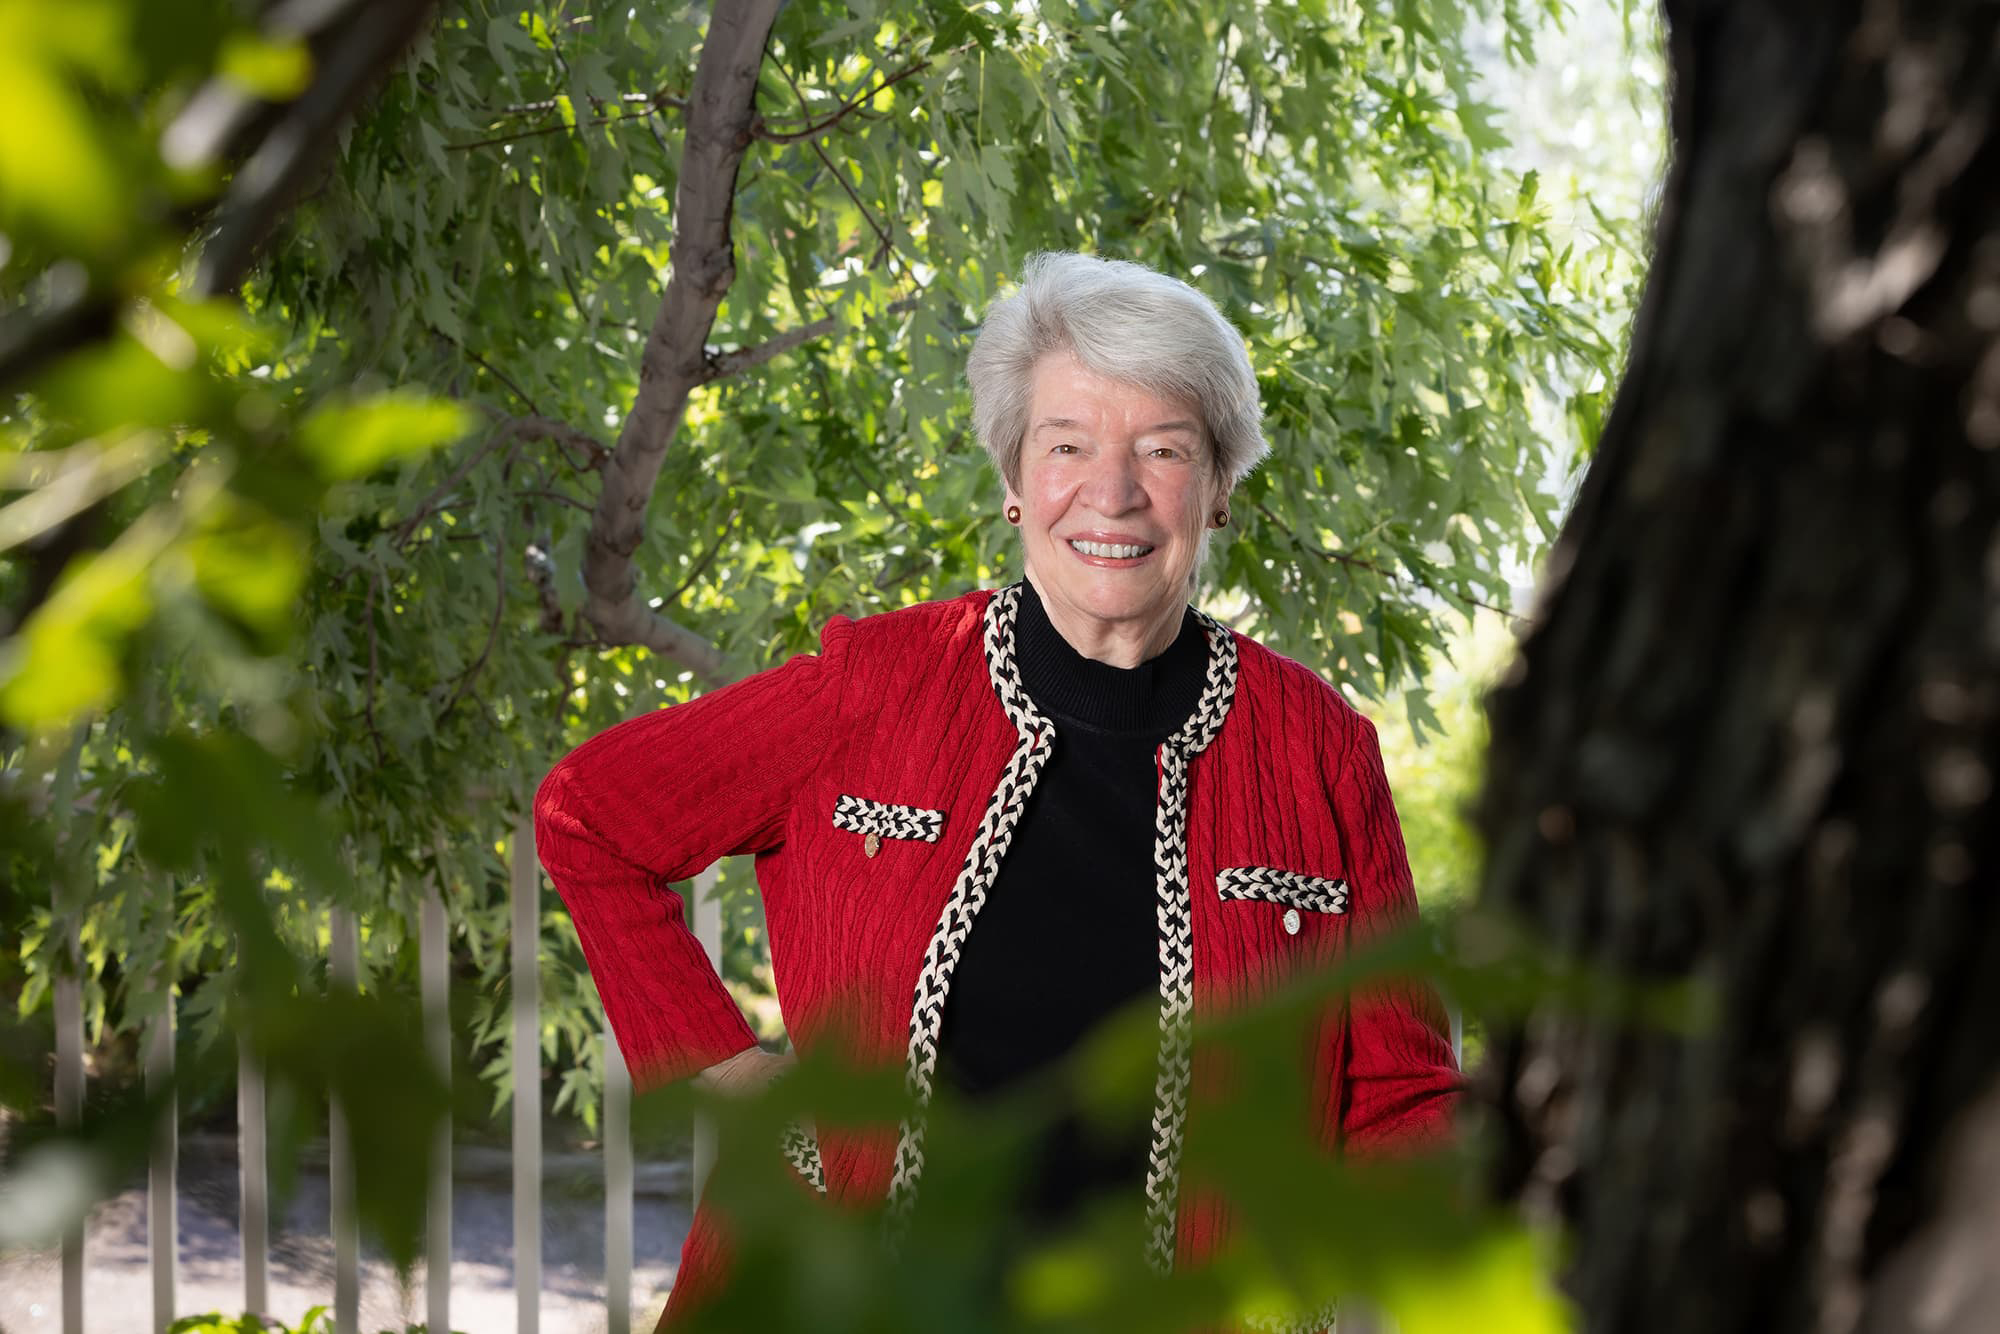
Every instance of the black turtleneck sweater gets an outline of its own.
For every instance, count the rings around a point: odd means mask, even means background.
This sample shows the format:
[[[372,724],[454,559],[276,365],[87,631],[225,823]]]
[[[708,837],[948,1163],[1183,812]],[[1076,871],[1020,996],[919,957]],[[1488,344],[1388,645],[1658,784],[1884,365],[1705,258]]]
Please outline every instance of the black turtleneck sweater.
[[[1067,1055],[1101,1020],[1142,997],[1159,995],[1156,865],[1157,746],[1193,713],[1204,684],[1208,646],[1192,609],[1184,610],[1180,634],[1164,652],[1130,669],[1082,657],[1056,630],[1032,585],[1024,580],[1016,628],[1016,654],[1025,690],[1055,725],[1056,741],[955,967],[941,1030],[940,1073],[960,1095],[977,1100],[1010,1091]],[[1140,1124],[1107,1136],[1064,1114],[1041,1145],[1020,1200],[1025,1215],[1036,1220],[1058,1219],[1101,1190],[1138,1194],[1145,1180],[1150,1127]]]

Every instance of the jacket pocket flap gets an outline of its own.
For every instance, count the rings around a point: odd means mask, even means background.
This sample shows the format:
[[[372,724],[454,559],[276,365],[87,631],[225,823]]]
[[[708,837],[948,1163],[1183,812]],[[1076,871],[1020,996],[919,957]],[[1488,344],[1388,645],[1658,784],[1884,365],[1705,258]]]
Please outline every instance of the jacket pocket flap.
[[[1245,866],[1221,868],[1216,877],[1218,894],[1223,900],[1257,898],[1311,911],[1339,914],[1347,911],[1349,889],[1344,879],[1318,877],[1271,867]]]
[[[841,793],[838,797],[831,821],[836,827],[858,833],[897,838],[936,842],[940,836],[945,812],[916,806],[880,802]]]

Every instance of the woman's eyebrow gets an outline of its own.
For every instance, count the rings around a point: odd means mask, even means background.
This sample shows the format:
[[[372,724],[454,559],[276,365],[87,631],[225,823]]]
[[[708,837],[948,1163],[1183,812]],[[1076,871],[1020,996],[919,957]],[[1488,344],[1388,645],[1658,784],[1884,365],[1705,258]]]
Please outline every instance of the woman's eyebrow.
[[[1139,434],[1149,435],[1177,431],[1199,435],[1200,428],[1197,422],[1187,419],[1177,419],[1155,424],[1145,428]],[[1062,417],[1048,417],[1037,422],[1030,433],[1035,434],[1047,429],[1082,429],[1082,423],[1074,419]]]

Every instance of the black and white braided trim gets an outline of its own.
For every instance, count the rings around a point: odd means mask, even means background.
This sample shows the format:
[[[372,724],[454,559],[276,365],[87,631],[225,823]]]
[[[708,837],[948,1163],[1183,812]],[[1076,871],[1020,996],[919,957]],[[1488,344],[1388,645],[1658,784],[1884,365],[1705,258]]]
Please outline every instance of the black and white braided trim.
[[[1171,1271],[1176,1247],[1180,1170],[1191,1076],[1192,988],[1192,915],[1186,840],[1189,764],[1218,734],[1233,699],[1238,668],[1234,639],[1227,627],[1196,610],[1209,644],[1207,679],[1202,696],[1185,724],[1158,748],[1160,784],[1156,807],[1155,863],[1160,963],[1160,1039],[1147,1182],[1147,1258],[1159,1272]]]
[[[826,1190],[823,1167],[816,1136],[795,1122],[786,1126],[781,1139],[781,1149],[788,1162],[815,1191],[823,1194]]]
[[[1160,1052],[1147,1180],[1149,1256],[1162,1270],[1171,1268],[1176,1238],[1180,1167],[1189,1089],[1192,1016],[1192,929],[1186,841],[1189,764],[1219,733],[1234,696],[1238,660],[1231,630],[1196,609],[1209,646],[1206,687],[1191,716],[1159,749],[1162,778],[1156,805],[1156,866],[1161,968]],[[997,592],[985,608],[984,645],[994,692],[1017,732],[1017,745],[992,795],[927,950],[913,1000],[905,1081],[918,1108],[901,1126],[889,1194],[892,1217],[902,1217],[910,1205],[923,1168],[924,1110],[932,1097],[943,1011],[951,977],[973,920],[981,908],[1037,780],[1052,751],[1056,729],[1034,705],[1019,676],[1013,643],[1021,591],[1017,583]]]
[[[1344,879],[1324,878],[1264,866],[1225,867],[1217,873],[1217,890],[1222,899],[1261,899],[1316,912],[1338,914],[1347,912],[1350,891]]]
[[[945,812],[914,806],[880,802],[841,793],[832,814],[832,824],[839,828],[862,834],[872,833],[882,837],[936,842],[941,833]]]
[[[1015,585],[996,594],[985,609],[983,643],[994,691],[1018,734],[1017,745],[991,795],[929,945],[914,993],[906,1065],[906,1085],[917,1106],[911,1117],[901,1125],[889,1193],[892,1218],[906,1214],[923,1167],[924,1111],[932,1097],[943,1013],[951,977],[975,916],[983,905],[1037,779],[1052,752],[1054,728],[1035,707],[1020,680],[1012,646],[1020,591]]]

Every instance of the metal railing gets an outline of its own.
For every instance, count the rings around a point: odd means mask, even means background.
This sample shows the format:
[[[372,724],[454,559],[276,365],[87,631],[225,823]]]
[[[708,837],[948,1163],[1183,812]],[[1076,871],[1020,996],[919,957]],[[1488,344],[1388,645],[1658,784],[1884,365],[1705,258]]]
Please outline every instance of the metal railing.
[[[630,1334],[634,1254],[634,1163],[631,1139],[631,1081],[621,1053],[608,1029],[603,1035],[605,1076],[603,1112],[607,1334]],[[239,1231],[242,1257],[244,1311],[268,1316],[270,1231],[265,1088],[261,1069],[240,1049],[238,1068]],[[514,1070],[539,1071],[539,918],[543,876],[535,854],[531,825],[524,817],[512,830],[509,850],[513,948],[511,1053]],[[540,1098],[513,1098],[513,1226],[517,1334],[537,1334],[540,1328],[542,1133]],[[147,1214],[153,1331],[165,1331],[176,1317],[178,1125],[171,1104],[161,1116],[150,1145]],[[330,1108],[329,1223],[335,1254],[333,1317],[337,1334],[359,1334],[360,1272],[359,1226],[354,1205],[354,1164],[346,1120],[337,1102]],[[425,1282],[427,1328],[449,1332],[452,1240],[452,1137],[448,1116],[437,1125],[428,1198]],[[425,1047],[442,1079],[450,1076],[447,922],[442,896],[434,886],[423,901],[418,929]],[[56,1032],[55,1108],[58,1126],[71,1130],[80,1124],[84,1079],[81,987],[75,974],[59,969],[53,985]],[[60,1238],[62,1334],[83,1334],[85,1234],[79,1223]],[[174,1074],[175,991],[169,987],[145,1037],[145,1077],[149,1090],[163,1088]],[[329,982],[335,989],[359,987],[359,926],[351,912],[334,908],[330,918]],[[719,869],[712,866],[695,878],[686,900],[690,923],[713,963],[720,964],[721,915],[712,894]],[[692,1189],[698,1195],[714,1155],[713,1126],[696,1123]],[[1450,1008],[1454,1056],[1461,1050],[1461,1020],[1456,1006]],[[1348,1318],[1344,1334],[1359,1334],[1370,1322]],[[73,959],[76,923],[63,924]]]
[[[608,1030],[603,1034],[606,1080],[603,1102],[607,1334],[629,1334],[631,1324],[635,1170],[630,1133],[631,1082],[621,1054]],[[270,1179],[263,1075],[246,1051],[238,1052],[239,1225],[244,1311],[270,1315]],[[539,1070],[539,926],[543,876],[535,855],[531,825],[525,818],[512,829],[509,851],[513,949],[511,1053],[515,1070]],[[518,1334],[538,1334],[540,1324],[542,1135],[540,1098],[513,1098],[513,1229]],[[169,1105],[156,1126],[149,1152],[146,1221],[152,1288],[151,1329],[163,1332],[175,1320],[177,1272],[176,1181],[179,1141],[177,1118]],[[359,1334],[361,1280],[359,1223],[354,1205],[354,1165],[347,1123],[337,1100],[329,1110],[329,1226],[335,1253],[333,1317],[337,1334]],[[452,1228],[452,1137],[449,1119],[441,1119],[435,1133],[426,1240],[425,1305],[428,1328],[449,1331]],[[425,1047],[441,1078],[450,1079],[447,922],[442,895],[433,887],[423,901],[418,928]],[[62,969],[53,981],[56,1037],[55,1104],[58,1125],[70,1130],[80,1125],[85,1077],[81,985],[74,973]],[[60,1327],[64,1334],[83,1334],[86,1233],[80,1224],[60,1238]],[[161,1013],[152,1019],[145,1037],[145,1077],[149,1091],[163,1088],[174,1076],[175,993],[166,988]],[[334,908],[330,921],[329,985],[344,989],[359,987],[359,926],[351,912]],[[713,866],[695,878],[689,897],[690,922],[713,962],[720,962],[719,908],[710,897],[718,874]],[[707,1139],[698,1127],[696,1180],[705,1165]]]

